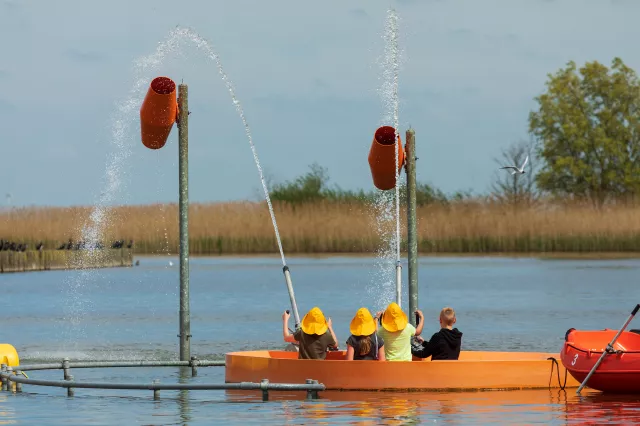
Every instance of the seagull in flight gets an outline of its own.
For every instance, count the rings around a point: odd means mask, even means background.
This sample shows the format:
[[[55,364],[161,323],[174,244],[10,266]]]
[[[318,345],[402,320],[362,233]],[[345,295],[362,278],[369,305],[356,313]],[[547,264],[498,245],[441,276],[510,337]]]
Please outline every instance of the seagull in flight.
[[[521,167],[519,168],[516,166],[507,166],[499,168],[501,169],[512,169],[512,170],[511,174],[514,175],[517,173],[518,174],[522,174],[526,173],[524,169],[526,164],[527,164],[529,156],[528,158],[528,155],[525,159],[525,160]]]

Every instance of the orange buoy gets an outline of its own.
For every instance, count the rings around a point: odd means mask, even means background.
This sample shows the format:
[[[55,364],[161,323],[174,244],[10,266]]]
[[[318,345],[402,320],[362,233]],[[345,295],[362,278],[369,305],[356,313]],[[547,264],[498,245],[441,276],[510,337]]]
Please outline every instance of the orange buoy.
[[[399,173],[404,162],[405,155],[399,134],[396,141],[395,135],[396,131],[392,126],[382,126],[376,130],[368,158],[374,184],[379,190],[388,190],[395,187],[396,181],[395,155],[394,140],[397,147],[398,155],[397,172]]]
[[[176,120],[178,109],[176,97],[176,85],[169,77],[156,77],[151,83],[140,110],[141,130],[142,143],[148,148],[153,149],[158,149],[164,146],[172,128]]]

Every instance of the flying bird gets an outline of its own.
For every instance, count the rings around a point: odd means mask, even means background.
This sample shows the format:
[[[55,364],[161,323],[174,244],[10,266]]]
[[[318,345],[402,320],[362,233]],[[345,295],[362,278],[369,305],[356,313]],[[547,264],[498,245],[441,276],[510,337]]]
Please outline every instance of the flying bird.
[[[512,169],[511,175],[515,175],[516,173],[520,174],[524,174],[525,172],[524,168],[528,161],[528,157],[529,159],[528,155],[525,159],[525,160],[521,167],[519,168],[516,166],[507,166],[499,168],[501,169]]]

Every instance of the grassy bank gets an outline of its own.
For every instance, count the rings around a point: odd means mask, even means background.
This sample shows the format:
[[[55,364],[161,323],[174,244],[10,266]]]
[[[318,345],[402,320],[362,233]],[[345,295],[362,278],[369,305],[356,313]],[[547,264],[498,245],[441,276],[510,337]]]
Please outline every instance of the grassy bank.
[[[600,210],[578,205],[541,205],[516,211],[511,207],[487,203],[462,202],[445,205],[433,204],[418,208],[419,251],[423,253],[483,253],[640,252],[640,206],[616,206]],[[285,253],[371,253],[379,249],[381,243],[372,209],[365,204],[319,202],[293,206],[282,203],[274,205]],[[193,204],[190,209],[190,250],[193,255],[221,254],[257,254],[278,252],[273,229],[266,204],[243,202],[218,204]],[[177,205],[116,206],[108,214],[103,240],[134,239],[136,254],[176,253],[178,241]],[[26,208],[0,213],[0,238],[30,242],[45,241],[46,248],[52,248],[69,239],[80,240],[80,229],[89,216],[90,208],[75,207],[71,208]]]

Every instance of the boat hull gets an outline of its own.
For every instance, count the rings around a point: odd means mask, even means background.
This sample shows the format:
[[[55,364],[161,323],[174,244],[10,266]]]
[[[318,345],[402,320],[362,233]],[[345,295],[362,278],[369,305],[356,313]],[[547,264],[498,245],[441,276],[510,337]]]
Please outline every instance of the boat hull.
[[[640,337],[637,333],[623,332],[614,346],[614,350],[621,352],[606,355],[604,359],[587,383],[589,388],[609,393],[640,393],[640,350]],[[618,331],[606,329],[601,331],[585,331],[571,330],[567,333],[566,340],[560,355],[563,365],[578,382],[582,383],[602,354],[607,345]]]
[[[558,363],[547,358],[557,358],[557,354],[520,352],[488,352],[462,351],[458,361],[443,361],[417,360],[406,362],[346,361],[344,351],[328,353],[327,360],[298,360],[296,352],[276,351],[249,351],[228,353],[226,357],[225,381],[229,383],[248,382],[259,382],[263,379],[279,383],[303,383],[308,379],[317,380],[331,390],[386,391],[409,391],[413,390],[438,391],[557,388],[563,385],[566,376],[566,387],[577,387],[579,383],[566,374],[566,370]],[[562,383],[558,383],[557,365],[559,366]]]

